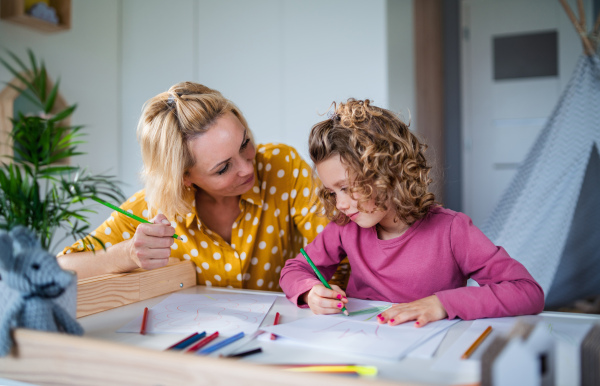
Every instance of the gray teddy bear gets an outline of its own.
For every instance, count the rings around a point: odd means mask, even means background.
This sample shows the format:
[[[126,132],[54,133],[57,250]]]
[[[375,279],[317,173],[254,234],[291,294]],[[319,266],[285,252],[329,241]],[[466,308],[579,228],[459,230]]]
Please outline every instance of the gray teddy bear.
[[[84,331],[77,321],[72,317],[60,306],[53,301],[63,293],[72,280],[72,275],[60,268],[55,256],[43,249],[39,241],[32,232],[20,225],[9,232],[0,231],[0,281],[5,285],[0,288],[5,308],[0,315],[0,356],[4,356],[9,353],[13,344],[11,329],[18,327],[46,331],[59,331],[77,335],[82,335]]]

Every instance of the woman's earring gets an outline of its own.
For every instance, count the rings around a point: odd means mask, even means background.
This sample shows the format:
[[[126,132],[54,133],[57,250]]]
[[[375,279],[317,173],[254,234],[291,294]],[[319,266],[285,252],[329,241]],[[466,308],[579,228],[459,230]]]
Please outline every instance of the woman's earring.
[[[186,190],[189,191],[191,190],[190,186],[186,186]]]

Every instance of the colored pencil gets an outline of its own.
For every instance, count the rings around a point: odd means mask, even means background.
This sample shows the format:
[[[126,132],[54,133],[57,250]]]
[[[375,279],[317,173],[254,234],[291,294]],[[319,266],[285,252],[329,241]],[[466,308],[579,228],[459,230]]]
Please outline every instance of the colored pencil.
[[[210,354],[211,353],[215,351],[244,337],[244,332],[241,332],[237,334],[222,341],[211,346],[210,346],[198,351],[197,354],[204,355]]]
[[[182,350],[187,347],[199,340],[205,337],[206,333],[206,332],[199,333],[197,332],[187,337],[167,348],[167,350]]]
[[[108,207],[126,216],[136,220],[143,223],[152,224],[151,222],[135,215],[124,210],[114,205],[95,197],[92,197],[92,199],[99,203]],[[181,238],[176,234],[175,233],[172,237],[176,239],[181,240]]]
[[[217,331],[212,334],[211,335],[206,337],[187,349],[186,352],[191,353],[195,352],[218,337],[219,335],[218,331]]]
[[[231,354],[226,357],[232,358],[236,358],[243,357],[251,355],[262,352],[262,348],[258,347],[260,348],[257,348],[243,352],[235,354]]]
[[[480,345],[484,340],[491,332],[493,327],[489,326],[484,330],[484,331],[473,343],[465,352],[461,357],[461,359],[468,359],[472,354]]]
[[[373,376],[377,375],[378,369],[374,366],[365,366],[345,365],[320,365],[300,366],[292,367],[284,369],[285,371],[300,372],[309,372],[332,373],[355,373],[359,375],[368,376]]]
[[[321,282],[326,288],[331,289],[332,289],[310,258],[303,248],[300,248],[300,251],[307,261]],[[350,316],[345,306],[342,306],[342,311],[346,316]]]
[[[273,325],[277,325],[279,322],[280,314],[281,313],[277,312],[274,319]],[[275,340],[277,337],[276,335],[272,333],[270,338],[271,340]]]
[[[148,307],[145,307],[143,314],[141,326],[140,330],[140,334],[145,335],[146,333],[146,327],[148,315],[149,309],[148,311]]]

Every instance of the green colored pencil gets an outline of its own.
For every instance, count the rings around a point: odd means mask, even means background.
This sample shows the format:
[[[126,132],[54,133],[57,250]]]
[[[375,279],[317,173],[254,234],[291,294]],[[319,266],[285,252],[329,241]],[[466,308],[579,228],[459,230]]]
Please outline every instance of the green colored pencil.
[[[100,199],[95,197],[92,197],[92,199],[99,203],[108,207],[122,214],[138,221],[144,223],[152,224],[151,222],[146,220],[131,213],[125,211],[118,207]],[[176,239],[181,240],[181,238],[176,234],[175,233],[172,237]]]
[[[304,250],[303,248],[300,248],[300,251],[302,254],[306,259],[313,270],[321,282],[326,288],[331,289],[333,288],[327,283],[327,282],[318,269]],[[342,307],[342,311],[346,316],[350,316],[345,306]]]

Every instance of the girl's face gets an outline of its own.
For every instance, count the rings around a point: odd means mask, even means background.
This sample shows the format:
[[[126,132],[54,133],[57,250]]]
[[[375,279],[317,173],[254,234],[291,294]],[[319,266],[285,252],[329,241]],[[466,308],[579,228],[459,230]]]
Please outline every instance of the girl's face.
[[[191,141],[190,147],[196,161],[195,165],[185,173],[184,182],[186,186],[195,185],[213,198],[238,196],[250,190],[254,183],[254,168],[253,163],[256,151],[253,144],[249,137],[249,133],[234,114],[229,112],[217,119],[207,132]]]
[[[375,207],[373,198],[362,205],[363,209],[369,212],[361,212],[358,208],[358,201],[351,197],[349,189],[350,187],[350,178],[347,167],[342,162],[340,156],[337,154],[316,165],[316,169],[319,177],[325,189],[335,196],[336,204],[336,208],[347,216],[358,225],[363,228],[370,228],[382,222],[388,222],[390,215],[393,222],[394,213],[390,210],[386,211],[372,211]]]

